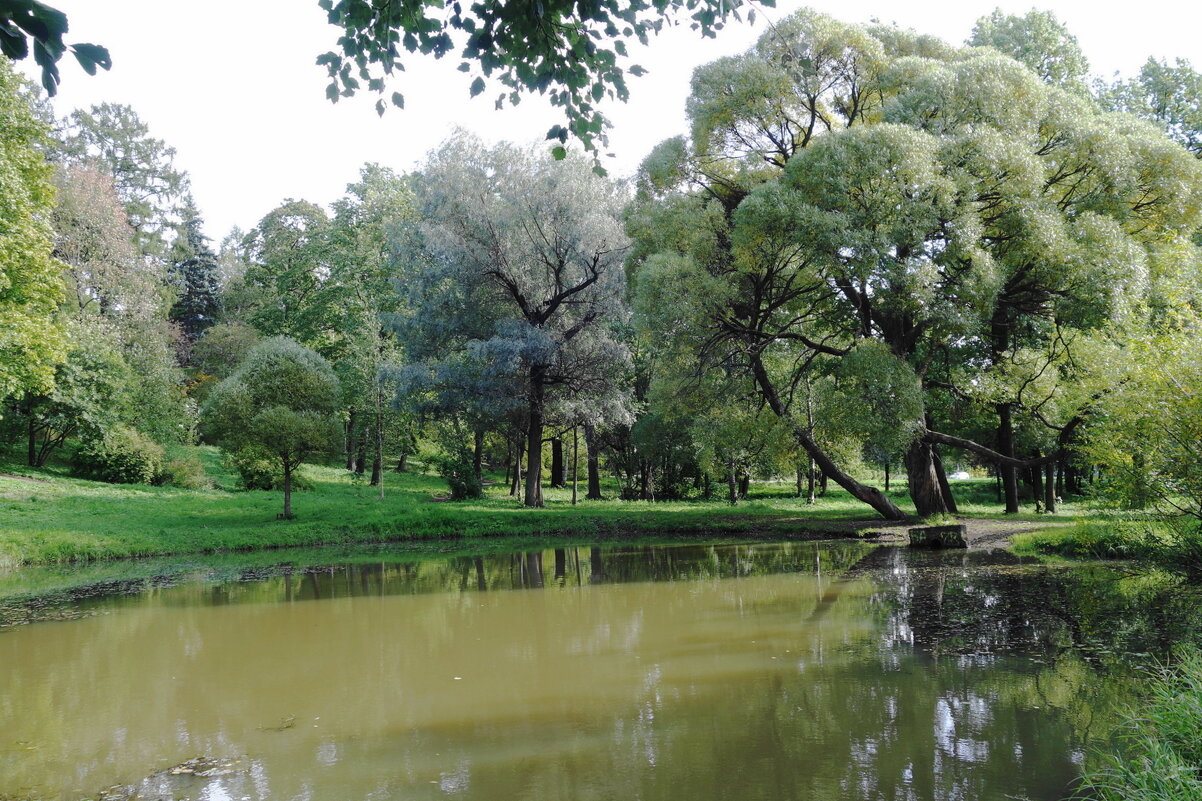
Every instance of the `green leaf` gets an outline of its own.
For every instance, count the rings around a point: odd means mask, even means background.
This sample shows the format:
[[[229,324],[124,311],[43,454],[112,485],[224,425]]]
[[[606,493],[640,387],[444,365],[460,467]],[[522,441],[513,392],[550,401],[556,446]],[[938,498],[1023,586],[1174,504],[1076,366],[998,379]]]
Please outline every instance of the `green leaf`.
[[[566,148],[561,145],[552,148],[551,152],[554,159],[558,161],[559,160],[564,160],[566,157]]]
[[[403,95],[399,92],[393,92],[391,98],[393,104],[397,107],[403,109],[404,107],[404,99]]]
[[[473,98],[483,92],[485,88],[485,82],[481,77],[477,77],[470,86],[470,94]]]

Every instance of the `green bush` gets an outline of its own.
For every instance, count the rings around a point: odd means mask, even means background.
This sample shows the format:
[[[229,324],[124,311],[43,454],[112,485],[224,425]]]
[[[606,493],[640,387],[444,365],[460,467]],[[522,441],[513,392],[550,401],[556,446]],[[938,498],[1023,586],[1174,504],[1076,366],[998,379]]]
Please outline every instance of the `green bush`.
[[[155,483],[187,489],[212,489],[213,483],[207,476],[202,462],[197,456],[190,454],[184,454],[167,459]]]
[[[433,459],[438,473],[448,484],[451,494],[451,499],[457,501],[481,498],[483,494],[482,483],[475,473],[471,454],[464,449],[455,448],[450,453],[437,456]]]
[[[282,490],[284,481],[280,460],[253,450],[246,450],[226,455],[226,466],[239,475],[239,486],[245,490]],[[295,470],[292,477],[294,491],[308,491],[315,487],[300,470]]]
[[[76,473],[82,477],[113,483],[153,483],[163,470],[164,452],[162,447],[137,430],[123,425],[117,425],[107,431],[102,437],[84,443],[76,452],[73,458],[73,466]]]

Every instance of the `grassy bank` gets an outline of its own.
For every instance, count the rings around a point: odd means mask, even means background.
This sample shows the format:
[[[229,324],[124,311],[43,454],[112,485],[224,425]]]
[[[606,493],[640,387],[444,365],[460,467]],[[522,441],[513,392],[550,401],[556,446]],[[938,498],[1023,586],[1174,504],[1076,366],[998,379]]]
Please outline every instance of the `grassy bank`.
[[[1114,752],[1087,772],[1079,796],[1100,801],[1197,801],[1202,798],[1202,652],[1192,649],[1183,652],[1175,668],[1162,670],[1151,680],[1146,701],[1118,737]]]
[[[655,502],[592,501],[570,506],[570,490],[546,490],[547,509],[525,509],[499,485],[490,486],[482,500],[462,503],[441,502],[446,486],[439,478],[414,470],[405,474],[387,473],[383,501],[375,489],[338,467],[305,466],[304,470],[314,489],[294,495],[295,521],[276,520],[282,502],[280,492],[239,492],[215,449],[199,448],[207,473],[217,486],[208,490],[106,484],[71,478],[61,466],[38,470],[0,463],[0,566],[283,547],[496,536],[636,536],[642,534],[756,534],[790,536],[854,531],[853,520],[872,525],[873,512],[835,487],[812,507],[792,495],[789,485],[754,484],[750,499],[733,508],[720,501]],[[956,487],[965,515],[996,515],[991,481],[959,482]],[[903,509],[908,508],[906,493],[895,485],[892,496]]]
[[[1016,535],[1012,542],[1014,552],[1025,555],[1063,557],[1073,559],[1114,559],[1133,560],[1145,565],[1158,567],[1194,580],[1202,580],[1202,530],[1196,524],[1167,522],[1150,517],[1136,518],[1095,514],[1091,518],[1078,520],[1068,527]]]

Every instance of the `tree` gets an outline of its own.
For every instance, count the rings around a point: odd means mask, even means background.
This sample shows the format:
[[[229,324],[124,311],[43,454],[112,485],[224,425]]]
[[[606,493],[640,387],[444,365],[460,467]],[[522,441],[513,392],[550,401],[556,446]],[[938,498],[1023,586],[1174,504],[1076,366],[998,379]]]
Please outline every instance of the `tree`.
[[[1185,59],[1177,59],[1172,66],[1167,61],[1150,58],[1142,67],[1138,76],[1126,81],[1119,81],[1100,92],[1100,100],[1110,108],[1135,114],[1163,126],[1170,137],[1179,142],[1197,157],[1202,158],[1202,76]]]
[[[215,323],[220,309],[220,277],[217,259],[201,229],[204,222],[190,194],[184,201],[180,229],[170,255],[171,263],[169,275],[179,295],[170,311],[170,319],[179,325],[189,344],[195,344],[201,335]]]
[[[989,46],[1027,66],[1045,81],[1079,91],[1084,89],[1089,65],[1076,37],[1051,12],[1032,10],[1022,16],[1003,14],[1000,9],[977,21],[967,44],[974,46]]]
[[[795,389],[825,358],[848,359],[866,338],[883,344],[864,379],[921,387],[921,399],[902,427],[914,433],[905,457],[912,498],[921,515],[944,513],[954,508],[936,447],[961,447],[1011,472],[1056,461],[1079,424],[1080,407],[1059,421],[1039,417],[1039,403],[1028,404],[1020,389],[1045,374],[1073,382],[1072,367],[1054,367],[1060,344],[1121,319],[1145,284],[1142,277],[1154,250],[1193,231],[1198,219],[1202,172],[1185,151],[1146,125],[1122,115],[1106,115],[1079,94],[1046,84],[1022,65],[993,53],[968,51],[948,60],[892,57],[895,41],[803,11],[764,36],[748,55],[702,67],[694,77],[692,142],[669,140],[648,158],[641,181],[645,203],[632,219],[641,231],[639,280],[680,290],[683,330],[672,342],[691,342],[710,365],[733,364],[753,375],[770,408],[795,420]],[[1012,389],[990,401],[998,416],[998,440],[988,445],[936,430],[929,419],[932,395],[945,391],[971,398],[984,385]],[[901,516],[895,505],[839,469],[800,425],[794,425],[798,441],[832,478],[887,517]],[[1017,455],[1018,417],[1058,431],[1055,453]]]
[[[248,236],[244,246],[250,261],[243,279],[245,284],[260,291],[258,302],[250,311],[249,322],[267,336],[287,336],[318,350],[324,350],[336,333],[331,331],[323,314],[321,291],[329,275],[329,218],[325,211],[313,203],[289,199],[267,214]]]
[[[284,519],[293,519],[291,498],[294,473],[299,466],[313,455],[329,451],[337,440],[337,426],[333,416],[337,407],[339,391],[338,381],[328,363],[316,353],[282,336],[263,341],[252,350],[236,372],[213,389],[201,410],[205,435],[228,451],[238,453],[261,453],[275,460],[283,473]]]
[[[36,0],[0,0],[0,52],[9,59],[18,60],[26,58],[32,48],[35,60],[42,72],[42,85],[50,96],[55,96],[60,79],[58,63],[64,53],[69,51],[89,75],[95,75],[97,67],[107,70],[111,68],[111,59],[107,49],[98,45],[85,43],[65,44],[63,38],[68,29],[67,17],[63,13]]]
[[[622,314],[622,255],[626,242],[618,219],[623,198],[617,187],[592,174],[585,162],[573,158],[561,163],[506,143],[491,149],[462,133],[435,152],[421,173],[417,191],[423,213],[422,237],[424,273],[419,284],[437,289],[444,302],[427,319],[458,327],[465,334],[447,339],[491,381],[521,389],[525,410],[527,475],[523,503],[542,507],[541,479],[543,438],[549,412],[558,404],[610,398],[618,392],[611,379],[615,368],[627,359],[625,348],[607,334],[604,324]],[[470,312],[460,321],[459,310]]]
[[[178,222],[178,205],[187,194],[188,176],[174,166],[175,150],[164,141],[151,136],[149,127],[130,106],[103,102],[85,110],[76,110],[70,115],[63,146],[65,160],[90,162],[111,175],[117,193],[125,207],[130,223],[135,230],[138,247],[142,253],[160,258],[165,257],[168,246],[166,235]]]
[[[62,264],[52,257],[52,235],[50,220],[53,204],[53,189],[50,182],[51,171],[38,149],[48,133],[33,117],[21,93],[21,83],[7,62],[0,61],[0,400],[27,392],[46,393],[52,389],[55,365],[63,360],[66,348],[62,326],[53,319],[63,295]]]
[[[316,61],[327,68],[330,81],[326,93],[333,102],[364,87],[382,97],[375,106],[382,115],[387,78],[404,69],[400,50],[443,58],[462,46],[459,70],[474,75],[470,88],[473,97],[487,90],[486,79],[495,78],[503,88],[495,104],[517,104],[525,91],[547,94],[552,104],[563,108],[566,125],[554,125],[547,137],[565,143],[569,135],[579,139],[587,149],[596,150],[598,140],[604,142],[605,119],[596,105],[605,98],[627,99],[626,73],[639,76],[646,71],[637,65],[626,66],[627,45],[636,40],[644,44],[666,24],[687,13],[690,27],[711,38],[731,16],[737,19],[744,0],[658,0],[603,0],[589,5],[563,0],[486,0],[466,6],[457,3],[379,0],[318,0],[332,24],[342,29],[337,50],[322,54]],[[393,91],[390,102],[403,108],[403,94]]]
[[[113,341],[113,333],[96,320],[71,325],[72,345],[65,360],[57,367],[53,390],[48,393],[27,393],[14,408],[23,425],[27,446],[27,465],[42,468],[52,452],[73,437],[95,439],[121,420],[128,401],[128,392],[133,380],[132,373],[122,357],[120,349]]]

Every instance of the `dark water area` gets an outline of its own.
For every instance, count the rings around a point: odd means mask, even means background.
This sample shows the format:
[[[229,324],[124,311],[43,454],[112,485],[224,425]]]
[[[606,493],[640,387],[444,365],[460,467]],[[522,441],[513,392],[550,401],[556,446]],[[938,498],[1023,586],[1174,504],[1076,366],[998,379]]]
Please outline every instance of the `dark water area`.
[[[1143,681],[1141,668],[1199,633],[1202,603],[1159,578],[1129,576],[1101,566],[1052,567],[1026,562],[1004,552],[923,552],[851,542],[622,545],[444,556],[383,549],[344,553],[324,565],[311,554],[145,568],[141,577],[108,576],[43,593],[12,594],[0,607],[0,799],[122,798],[165,799],[682,799],[1058,800],[1067,797],[1091,749],[1106,742]]]

